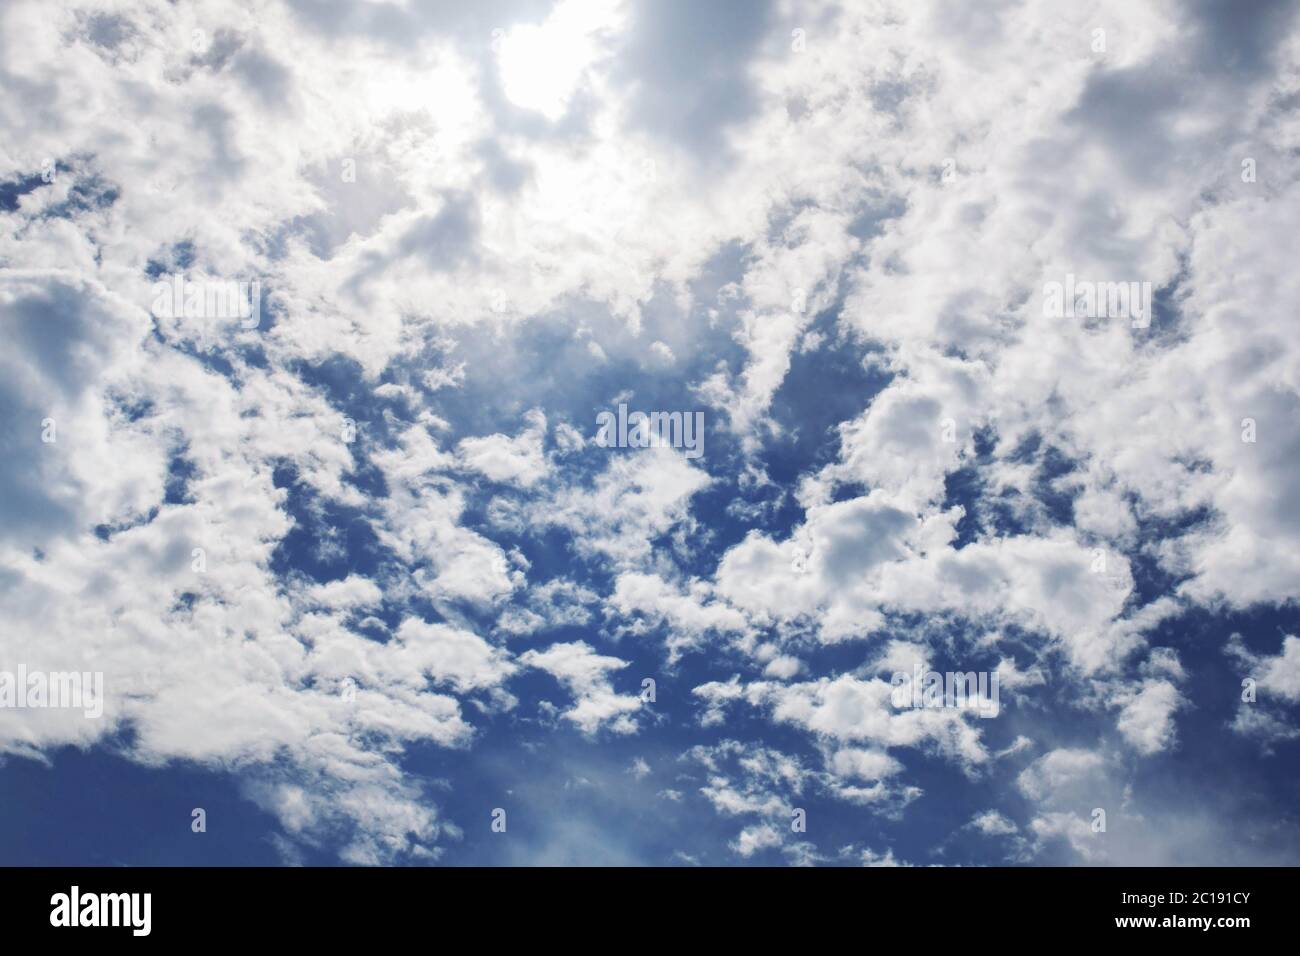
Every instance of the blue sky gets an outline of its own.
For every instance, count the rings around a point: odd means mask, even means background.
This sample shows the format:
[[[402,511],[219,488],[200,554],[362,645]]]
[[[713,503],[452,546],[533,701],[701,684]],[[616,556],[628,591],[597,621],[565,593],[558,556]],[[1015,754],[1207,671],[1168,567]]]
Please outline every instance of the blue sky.
[[[1300,522],[1292,481],[1300,459],[1300,286],[1290,246],[1300,195],[1300,34],[1295,3],[865,4],[799,2],[168,3],[7,4],[0,14],[0,443],[0,863],[27,865],[1059,865],[1294,864],[1300,861]],[[999,711],[901,706],[890,695],[900,673],[997,674]],[[701,455],[669,439],[646,447],[601,447],[596,416],[618,409],[704,415]],[[19,673],[100,675],[103,711],[6,701],[4,682]],[[1087,314],[1054,315],[1047,290],[1068,280],[1124,288]],[[160,310],[157,295],[179,274],[205,306]],[[257,283],[246,312],[210,297],[231,283]]]

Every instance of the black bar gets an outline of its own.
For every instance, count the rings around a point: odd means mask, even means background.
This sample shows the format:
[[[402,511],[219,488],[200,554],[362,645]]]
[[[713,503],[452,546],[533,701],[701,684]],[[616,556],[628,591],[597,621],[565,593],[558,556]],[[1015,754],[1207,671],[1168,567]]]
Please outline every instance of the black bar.
[[[677,939],[685,926],[700,926],[705,937],[734,940],[737,934],[763,944],[787,933],[810,943],[839,927],[869,946],[882,939],[981,944],[1030,930],[1057,941],[1100,937],[1149,941],[1197,936],[1225,945],[1286,931],[1294,919],[1293,869],[1194,868],[598,869],[331,868],[125,869],[0,869],[0,910],[9,939],[68,937],[213,943],[264,940],[338,945],[349,940],[373,944],[382,935],[461,929],[484,940],[518,932],[531,943],[584,935],[613,920],[633,939]],[[134,897],[139,909],[118,895],[104,909],[106,920],[118,912],[120,926],[54,926],[51,921],[69,915],[73,885],[86,918],[101,908],[99,894],[149,894],[148,934],[135,935],[143,925],[143,896]],[[1248,925],[1189,926],[1176,921],[1244,919]],[[1117,925],[1124,919],[1154,920],[1154,925]],[[67,898],[67,909],[58,913],[58,893]]]

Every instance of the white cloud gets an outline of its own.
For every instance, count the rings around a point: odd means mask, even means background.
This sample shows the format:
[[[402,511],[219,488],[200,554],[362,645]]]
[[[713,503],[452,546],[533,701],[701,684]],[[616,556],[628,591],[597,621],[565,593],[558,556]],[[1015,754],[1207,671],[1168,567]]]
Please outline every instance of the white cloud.
[[[1150,680],[1143,683],[1139,690],[1123,696],[1124,701],[1117,725],[1120,732],[1133,747],[1143,754],[1153,754],[1168,748],[1173,743],[1174,733],[1173,715],[1183,701],[1175,685],[1166,680]]]
[[[620,695],[613,688],[608,674],[628,667],[628,662],[615,657],[600,655],[585,641],[552,644],[543,651],[531,650],[519,656],[520,664],[545,671],[559,680],[573,697],[573,706],[562,715],[586,734],[593,734],[603,726],[618,734],[635,733],[638,723],[633,716],[641,707],[641,698],[633,695]]]
[[[547,476],[548,468],[543,447],[546,431],[546,418],[540,411],[534,410],[527,415],[529,427],[513,439],[499,434],[462,440],[458,446],[458,453],[463,466],[481,473],[492,481],[515,483],[526,489]]]
[[[987,810],[974,816],[968,825],[985,835],[992,836],[1008,835],[1018,832],[1016,825],[1002,814],[995,810]]]

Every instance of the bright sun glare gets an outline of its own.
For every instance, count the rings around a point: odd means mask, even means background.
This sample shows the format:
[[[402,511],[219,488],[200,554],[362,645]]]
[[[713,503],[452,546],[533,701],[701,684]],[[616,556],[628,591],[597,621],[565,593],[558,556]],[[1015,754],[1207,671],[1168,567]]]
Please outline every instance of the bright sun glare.
[[[609,7],[605,3],[563,3],[543,25],[519,25],[508,30],[500,40],[497,52],[498,64],[503,90],[507,98],[517,106],[539,112],[552,122],[562,117],[583,72],[596,54],[593,32],[600,28]]]

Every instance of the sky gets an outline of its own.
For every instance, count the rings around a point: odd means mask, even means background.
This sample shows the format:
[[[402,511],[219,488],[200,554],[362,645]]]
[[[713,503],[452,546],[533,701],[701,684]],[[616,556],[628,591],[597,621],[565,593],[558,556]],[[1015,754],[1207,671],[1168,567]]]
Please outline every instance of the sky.
[[[1294,865],[1300,862],[1300,338],[1300,268],[1300,3],[1263,0],[1166,2],[685,0],[8,1],[0,20],[0,865]],[[992,699],[899,694],[900,686],[976,675]],[[635,428],[651,412],[698,428]]]

